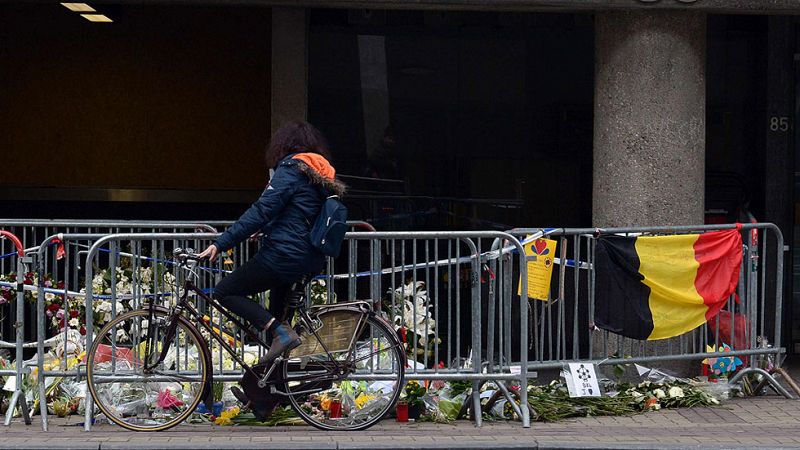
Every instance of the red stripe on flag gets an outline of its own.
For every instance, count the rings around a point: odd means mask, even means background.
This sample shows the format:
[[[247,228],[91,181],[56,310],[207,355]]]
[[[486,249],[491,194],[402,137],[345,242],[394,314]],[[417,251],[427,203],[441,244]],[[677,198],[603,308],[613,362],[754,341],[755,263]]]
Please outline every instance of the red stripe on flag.
[[[742,259],[742,244],[740,231],[733,229],[700,234],[694,245],[695,258],[699,263],[695,280],[695,288],[708,307],[706,314],[707,320],[717,314],[737,287]]]

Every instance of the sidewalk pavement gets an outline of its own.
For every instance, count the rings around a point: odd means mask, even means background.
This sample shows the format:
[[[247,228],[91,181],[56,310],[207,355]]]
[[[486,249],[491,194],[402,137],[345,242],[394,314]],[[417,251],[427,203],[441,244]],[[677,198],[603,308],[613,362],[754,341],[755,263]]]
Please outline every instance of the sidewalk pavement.
[[[631,449],[734,448],[800,448],[800,401],[773,396],[731,399],[720,407],[665,410],[630,416],[579,418],[553,423],[535,423],[528,429],[522,428],[519,422],[485,422],[483,427],[477,428],[469,421],[459,421],[453,424],[411,423],[401,424],[388,419],[363,432],[323,432],[307,426],[287,427],[222,427],[211,425],[181,425],[168,431],[156,433],[129,432],[110,424],[97,425],[92,432],[83,432],[82,417],[72,416],[65,419],[52,418],[49,433],[42,432],[40,423],[35,416],[33,425],[27,427],[17,419],[8,427],[0,426],[0,448],[61,450],[66,449],[193,449],[201,448],[232,449],[505,449],[592,449],[615,448]]]

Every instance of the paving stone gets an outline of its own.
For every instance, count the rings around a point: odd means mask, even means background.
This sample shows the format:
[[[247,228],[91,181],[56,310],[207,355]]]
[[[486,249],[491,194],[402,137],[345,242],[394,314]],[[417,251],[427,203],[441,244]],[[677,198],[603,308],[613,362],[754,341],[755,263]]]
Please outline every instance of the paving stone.
[[[800,402],[774,397],[729,400],[723,407],[674,410],[665,410],[632,416],[576,418],[556,423],[535,423],[525,430],[518,422],[485,422],[483,427],[477,429],[471,422],[461,421],[452,424],[416,423],[403,424],[387,420],[366,431],[346,433],[330,433],[306,427],[219,427],[211,425],[183,425],[162,433],[135,433],[107,424],[97,425],[91,433],[84,432],[79,420],[51,418],[50,432],[44,433],[37,422],[30,426],[19,423],[0,428],[0,447],[26,450],[99,449],[126,449],[141,450],[155,448],[184,449],[209,448],[237,449],[266,448],[309,449],[313,448],[332,449],[457,449],[548,448],[559,449],[574,448],[597,449],[604,448],[668,450],[710,448],[800,448]]]

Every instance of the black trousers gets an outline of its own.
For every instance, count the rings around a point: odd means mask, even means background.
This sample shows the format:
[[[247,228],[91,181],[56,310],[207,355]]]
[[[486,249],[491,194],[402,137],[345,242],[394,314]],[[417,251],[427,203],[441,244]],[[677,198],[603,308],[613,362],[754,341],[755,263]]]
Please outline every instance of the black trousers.
[[[287,283],[269,268],[256,258],[252,258],[245,264],[235,270],[221,281],[214,289],[213,296],[223,306],[231,312],[246,320],[259,329],[264,328],[271,318],[275,317],[279,320],[285,320],[286,308],[286,297],[291,287],[291,283]],[[268,290],[270,291],[269,312],[257,302],[246,297],[257,294]]]

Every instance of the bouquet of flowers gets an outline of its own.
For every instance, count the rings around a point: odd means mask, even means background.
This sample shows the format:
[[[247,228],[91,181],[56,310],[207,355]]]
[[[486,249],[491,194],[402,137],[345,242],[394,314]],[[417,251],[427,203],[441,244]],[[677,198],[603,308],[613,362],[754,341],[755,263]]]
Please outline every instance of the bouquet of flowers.
[[[387,305],[391,319],[395,326],[405,338],[407,351],[412,356],[421,355],[432,352],[431,347],[438,339],[436,335],[436,321],[432,314],[425,282],[419,280],[415,283],[411,282],[393,291],[394,302]]]
[[[650,381],[644,381],[636,385],[624,383],[609,386],[608,395],[601,397],[570,397],[568,389],[563,381],[556,380],[546,386],[528,385],[528,398],[533,420],[546,421],[556,421],[564,418],[612,415],[623,415],[669,408],[718,405],[720,401],[700,384],[680,381],[655,383]]]
[[[428,390],[423,386],[416,380],[411,380],[405,386],[403,394],[405,399],[410,406],[416,405],[420,405],[423,403],[422,399]]]
[[[329,300],[328,295],[327,284],[325,280],[321,279],[313,279],[310,283],[310,294],[311,304],[315,306],[324,304],[335,303],[336,301],[336,297],[335,292],[332,296],[332,300]]]

